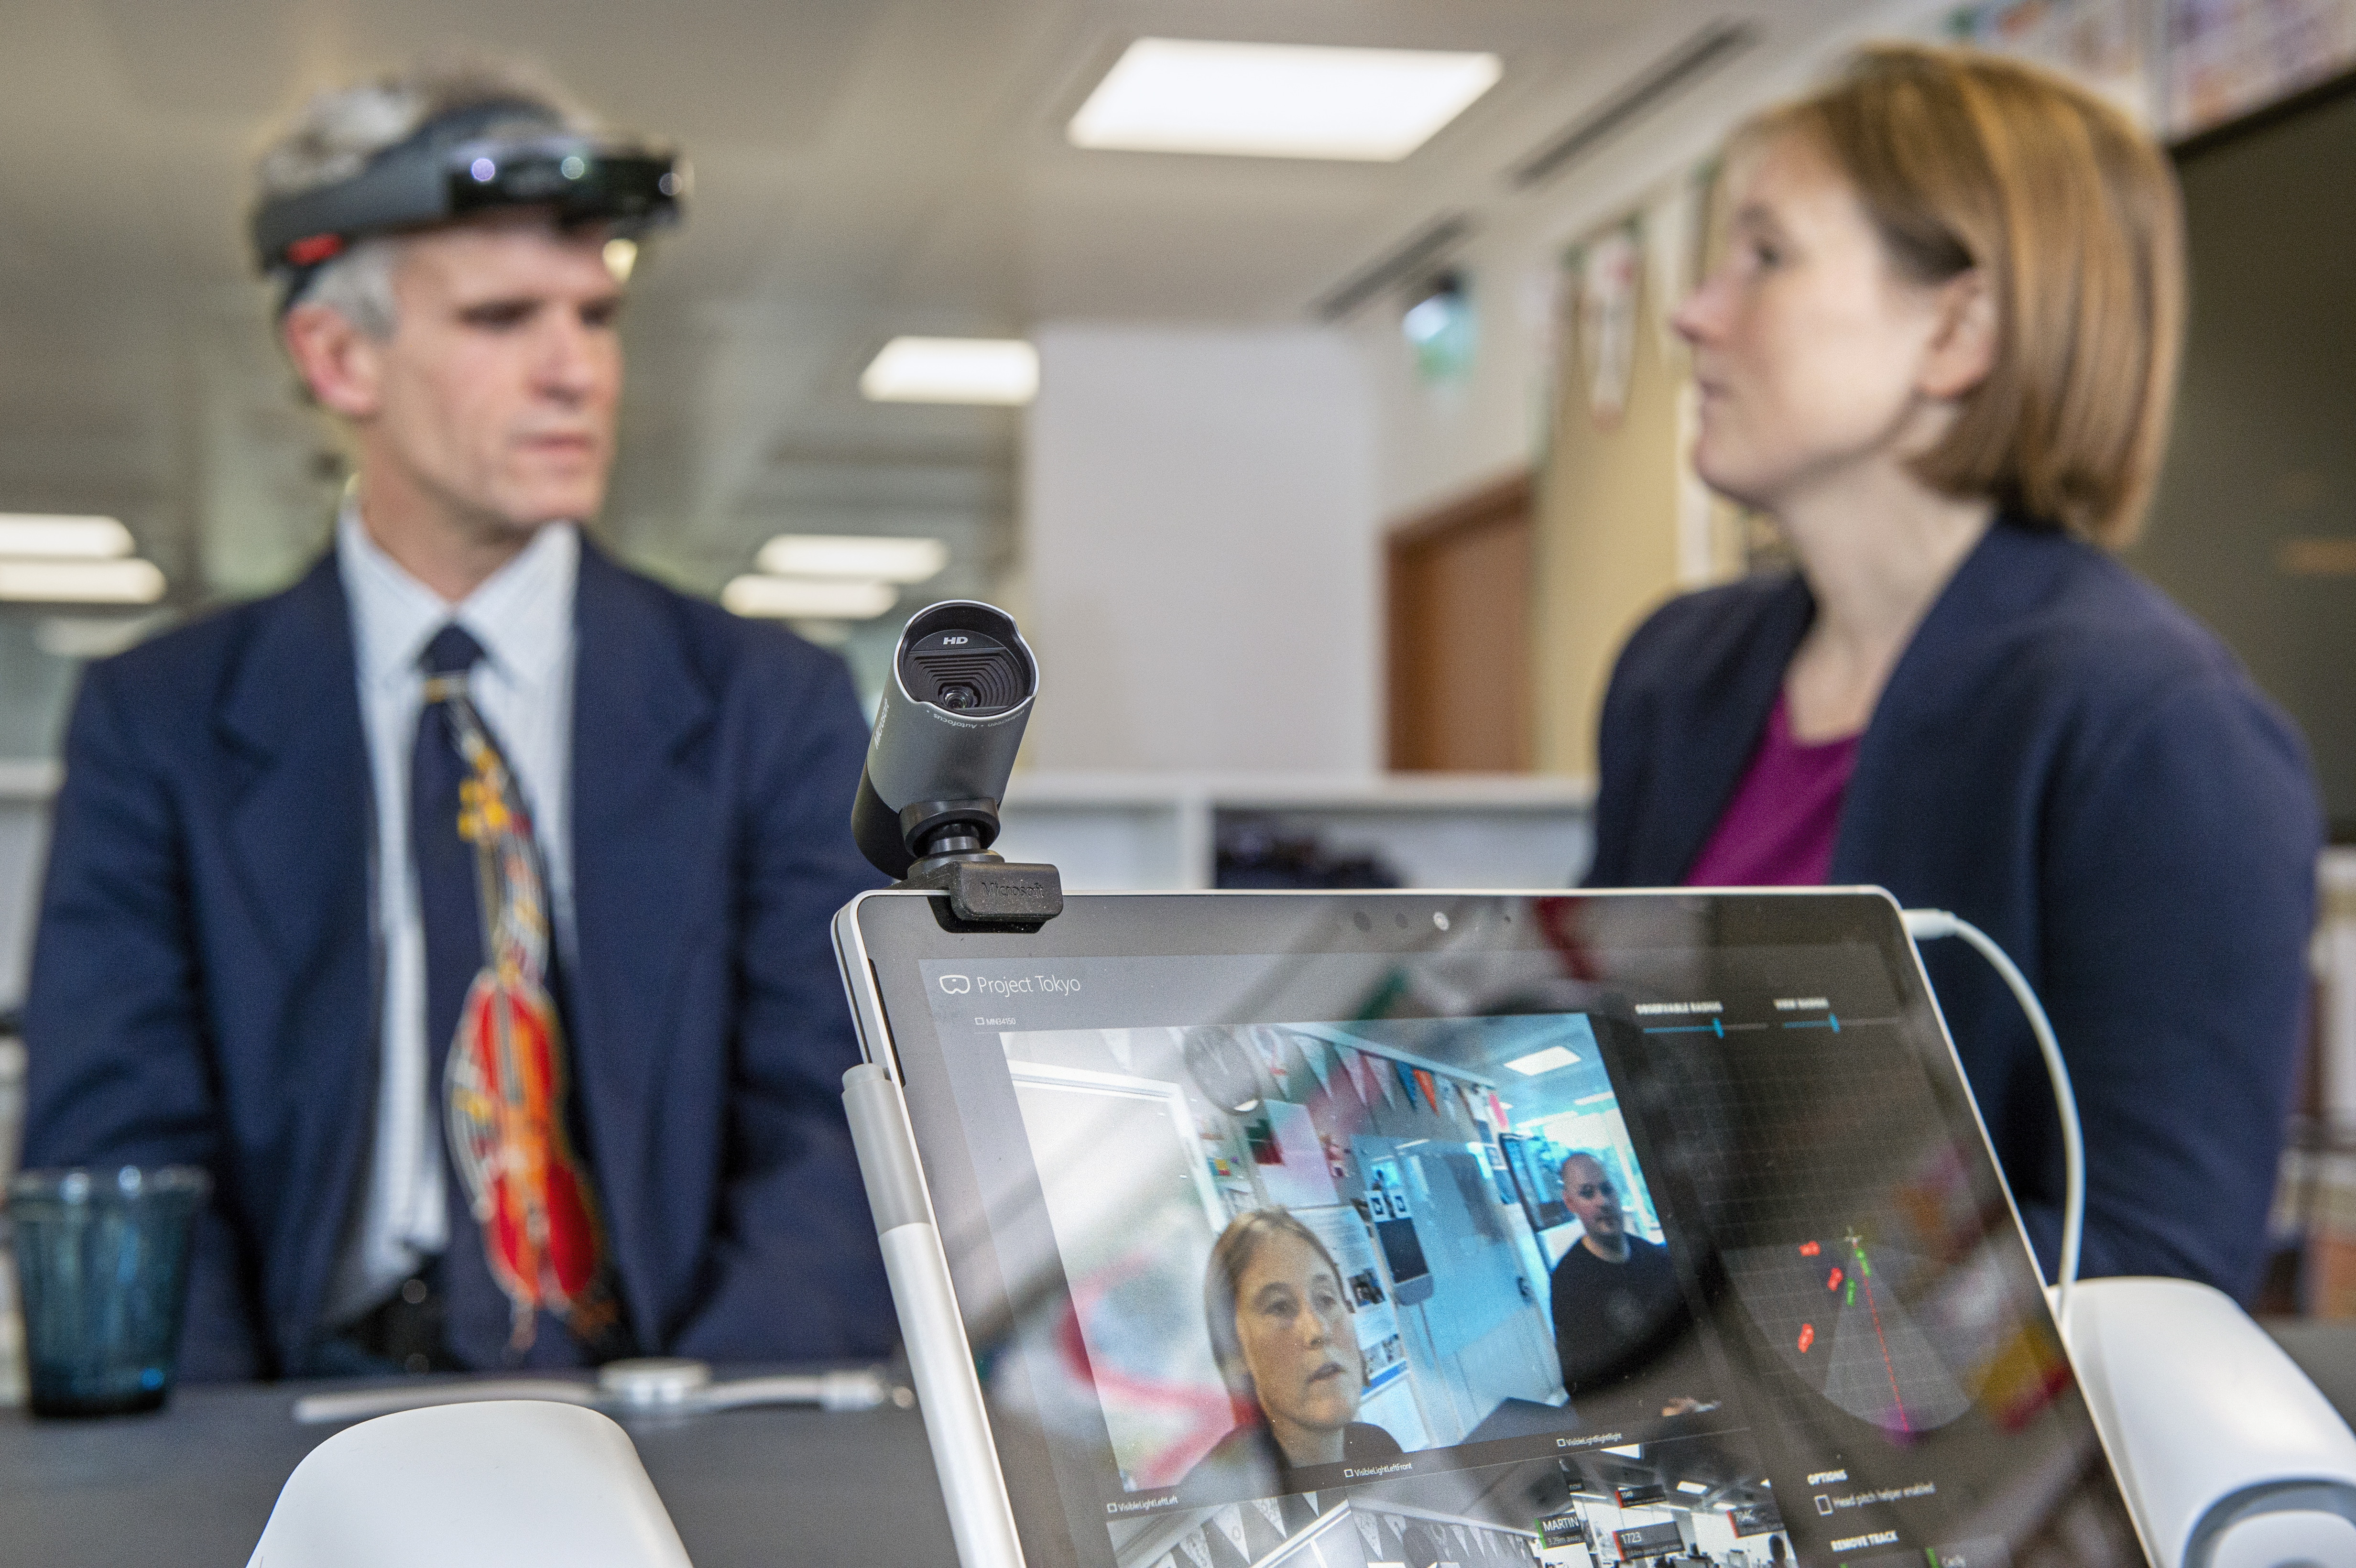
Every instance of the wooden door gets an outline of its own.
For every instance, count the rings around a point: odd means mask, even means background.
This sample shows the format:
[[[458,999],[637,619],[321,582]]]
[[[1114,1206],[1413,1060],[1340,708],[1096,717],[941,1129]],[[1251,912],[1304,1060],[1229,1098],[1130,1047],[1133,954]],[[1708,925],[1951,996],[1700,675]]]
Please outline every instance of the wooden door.
[[[1534,762],[1529,635],[1532,557],[1532,485],[1524,474],[1394,528],[1387,542],[1388,659],[1388,766],[1397,771],[1526,772]]]

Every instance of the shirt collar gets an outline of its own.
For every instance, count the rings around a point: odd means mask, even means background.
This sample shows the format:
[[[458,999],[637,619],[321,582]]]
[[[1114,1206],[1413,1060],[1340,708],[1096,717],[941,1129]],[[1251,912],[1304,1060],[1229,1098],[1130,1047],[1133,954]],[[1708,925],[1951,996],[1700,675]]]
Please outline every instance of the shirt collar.
[[[338,514],[337,544],[339,573],[353,608],[358,655],[364,678],[372,686],[396,684],[414,677],[423,649],[443,625],[455,620],[483,645],[487,661],[509,679],[538,687],[554,674],[571,649],[572,619],[580,549],[577,528],[568,521],[540,527],[530,544],[454,607],[397,564],[367,532],[355,499],[348,498]]]

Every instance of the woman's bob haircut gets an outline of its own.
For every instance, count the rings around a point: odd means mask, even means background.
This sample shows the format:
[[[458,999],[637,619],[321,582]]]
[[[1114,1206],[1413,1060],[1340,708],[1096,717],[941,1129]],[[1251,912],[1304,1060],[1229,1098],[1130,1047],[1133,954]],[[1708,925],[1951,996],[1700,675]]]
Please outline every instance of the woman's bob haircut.
[[[1344,1277],[1323,1242],[1304,1223],[1282,1207],[1248,1211],[1234,1219],[1215,1243],[1206,1266],[1203,1291],[1205,1316],[1216,1362],[1232,1395],[1257,1403],[1257,1391],[1242,1349],[1237,1323],[1238,1289],[1254,1256],[1267,1241],[1283,1234],[1305,1243],[1333,1274],[1338,1288]]]
[[[1809,97],[1766,112],[1736,133],[1736,153],[1791,135],[1812,142],[1852,184],[1901,275],[1933,284],[1979,268],[1997,308],[1999,337],[1995,363],[1943,440],[1915,464],[1917,476],[1942,494],[1990,496],[2019,520],[2064,528],[2114,549],[2136,537],[2167,438],[2182,327],[2184,267],[2179,195],[2168,158],[2123,112],[2087,90],[2026,64],[1962,49],[1887,44],[1861,50],[1832,83]]]

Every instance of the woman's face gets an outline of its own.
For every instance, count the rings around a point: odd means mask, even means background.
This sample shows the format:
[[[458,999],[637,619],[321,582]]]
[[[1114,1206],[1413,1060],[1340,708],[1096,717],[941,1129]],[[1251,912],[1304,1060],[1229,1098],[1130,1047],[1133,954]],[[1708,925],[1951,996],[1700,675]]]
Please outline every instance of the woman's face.
[[[1297,1236],[1278,1232],[1255,1250],[1238,1282],[1236,1301],[1237,1335],[1260,1404],[1280,1441],[1289,1426],[1318,1432],[1336,1431],[1355,1421],[1360,1405],[1363,1366],[1339,1280],[1316,1249]]]
[[[1727,256],[1676,311],[1673,325],[1691,346],[1700,403],[1695,466],[1706,484],[1738,501],[1773,513],[1870,463],[1903,460],[1928,447],[1953,417],[1952,402],[1987,372],[1984,358],[1967,365],[1960,386],[1954,352],[1963,308],[1977,283],[1921,285],[1897,274],[1853,187],[1812,141],[1787,133],[1741,156],[1729,171],[1732,207]]]

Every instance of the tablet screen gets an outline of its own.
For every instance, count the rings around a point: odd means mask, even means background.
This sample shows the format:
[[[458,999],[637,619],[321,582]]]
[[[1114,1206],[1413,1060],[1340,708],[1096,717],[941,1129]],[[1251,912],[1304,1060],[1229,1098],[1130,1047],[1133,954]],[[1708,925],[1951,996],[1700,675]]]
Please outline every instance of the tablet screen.
[[[2143,1562],[1935,1013],[1887,901],[1859,895],[1494,899],[1357,895],[1080,900],[1035,937],[945,933],[915,900],[863,919],[1028,1560],[1162,1568],[1296,1568],[1616,1563],[1997,1565]]]

